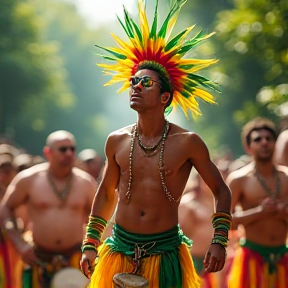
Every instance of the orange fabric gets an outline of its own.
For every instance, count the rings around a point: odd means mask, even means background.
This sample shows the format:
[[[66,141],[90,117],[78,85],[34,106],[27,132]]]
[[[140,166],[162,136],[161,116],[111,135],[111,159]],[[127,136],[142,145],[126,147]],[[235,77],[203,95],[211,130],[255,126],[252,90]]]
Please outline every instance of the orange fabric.
[[[227,284],[229,288],[288,288],[288,254],[286,254],[278,261],[276,272],[269,274],[268,268],[268,264],[264,261],[260,254],[245,247],[241,247],[236,251],[235,256],[230,272],[228,276]]]
[[[16,288],[21,287],[21,259],[19,255],[13,245],[11,241],[4,235],[0,235],[2,236],[2,240],[0,242],[0,287],[3,288]]]

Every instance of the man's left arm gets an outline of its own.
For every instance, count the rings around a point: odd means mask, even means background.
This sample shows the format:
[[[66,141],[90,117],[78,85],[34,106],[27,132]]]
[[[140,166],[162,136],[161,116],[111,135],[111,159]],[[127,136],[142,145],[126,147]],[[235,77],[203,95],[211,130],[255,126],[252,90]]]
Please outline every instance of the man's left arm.
[[[231,209],[231,191],[225,183],[219,171],[213,162],[211,161],[208,149],[202,139],[197,134],[192,134],[190,141],[191,145],[190,149],[191,153],[191,161],[197,171],[213,193],[215,200],[216,212],[213,216],[212,220],[215,233],[207,252],[204,262],[205,270],[208,272],[215,272],[219,271],[224,267],[226,255],[226,248],[228,240],[228,230],[230,229],[231,221],[230,211]]]

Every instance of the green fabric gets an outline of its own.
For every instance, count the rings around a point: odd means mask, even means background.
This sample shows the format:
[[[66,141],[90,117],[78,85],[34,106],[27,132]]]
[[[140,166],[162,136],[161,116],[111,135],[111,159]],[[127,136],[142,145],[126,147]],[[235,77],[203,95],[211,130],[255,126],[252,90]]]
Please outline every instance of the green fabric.
[[[135,246],[139,245],[141,257],[161,254],[159,284],[159,288],[165,288],[169,287],[182,288],[182,271],[179,256],[179,246],[184,242],[188,247],[192,247],[192,240],[186,237],[178,225],[174,227],[170,230],[159,234],[137,234],[128,232],[123,229],[119,225],[115,224],[113,228],[113,235],[105,240],[105,244],[108,245],[113,252],[119,252],[131,257],[134,257],[135,253]]]
[[[25,269],[23,270],[22,279],[22,288],[32,288],[32,269]]]
[[[288,252],[288,247],[284,244],[280,246],[271,247],[257,244],[248,240],[244,240],[241,242],[240,240],[240,245],[249,249],[255,251],[260,254],[266,263],[268,263],[269,271],[271,274],[275,272],[277,268],[277,264],[281,257]]]
[[[204,262],[204,257],[197,257],[193,256],[192,258],[194,266],[198,275],[201,275],[203,271],[204,265],[203,260]]]

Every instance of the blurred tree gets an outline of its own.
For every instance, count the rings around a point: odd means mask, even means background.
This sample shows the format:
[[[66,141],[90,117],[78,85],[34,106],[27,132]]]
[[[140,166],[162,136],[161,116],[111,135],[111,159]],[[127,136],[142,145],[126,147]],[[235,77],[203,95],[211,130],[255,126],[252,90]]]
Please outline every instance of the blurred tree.
[[[216,36],[211,38],[216,57],[220,60],[216,70],[213,70],[215,80],[221,84],[223,95],[217,97],[218,107],[202,105],[203,116],[195,123],[196,131],[201,131],[209,146],[217,149],[221,146],[231,148],[236,156],[243,153],[240,137],[241,128],[250,119],[257,116],[265,116],[277,121],[282,112],[287,114],[287,108],[288,90],[288,16],[288,2],[284,0],[235,0],[233,8],[220,11],[217,15],[216,21],[210,20],[215,23]],[[278,109],[281,103],[282,110]]]
[[[78,149],[79,151],[86,148],[92,148],[97,150],[100,154],[104,155],[104,146],[106,137],[113,129],[113,121],[119,125],[122,119],[116,118],[117,105],[109,112],[107,108],[108,103],[113,104],[113,100],[110,101],[111,94],[115,95],[117,88],[113,87],[103,87],[103,83],[107,82],[110,78],[102,75],[101,70],[94,64],[100,61],[100,57],[96,56],[97,51],[95,44],[111,42],[110,31],[106,31],[105,26],[95,30],[89,29],[84,19],[79,15],[73,2],[52,0],[45,2],[38,0],[30,0],[37,9],[38,14],[46,24],[45,29],[42,35],[46,41],[56,43],[59,47],[59,54],[64,62],[64,67],[68,70],[67,78],[69,85],[75,96],[75,105],[68,111],[60,111],[49,109],[49,116],[50,120],[49,127],[51,131],[61,128],[70,131],[76,136]]]
[[[12,0],[1,0],[0,19],[0,85],[1,89],[0,98],[0,134],[7,134],[12,138],[21,146],[27,148],[32,152],[39,152],[39,146],[37,143],[44,136],[40,133],[46,128],[48,112],[45,108],[49,105],[55,109],[65,109],[73,106],[74,101],[74,97],[65,83],[65,71],[62,64],[62,59],[57,55],[58,49],[57,44],[50,42],[43,42],[41,38],[42,22],[39,17],[36,16],[34,7],[28,1]]]

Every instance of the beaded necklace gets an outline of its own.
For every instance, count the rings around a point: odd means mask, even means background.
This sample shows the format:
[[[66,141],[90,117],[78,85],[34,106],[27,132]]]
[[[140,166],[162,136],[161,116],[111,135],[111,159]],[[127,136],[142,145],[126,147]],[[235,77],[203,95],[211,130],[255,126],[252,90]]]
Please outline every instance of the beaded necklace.
[[[61,192],[56,186],[56,185],[53,180],[51,171],[49,170],[47,174],[49,182],[52,188],[52,189],[57,196],[58,197],[63,201],[66,200],[68,194],[72,183],[73,174],[71,173],[63,190]]]
[[[165,141],[168,135],[169,129],[169,123],[166,119],[165,127],[161,138],[159,142],[155,145],[150,148],[156,146],[155,150],[159,145],[160,143],[160,148],[159,159],[158,168],[162,186],[166,197],[170,201],[178,202],[180,198],[179,199],[175,199],[171,192],[169,192],[167,187],[165,183],[163,165],[163,161],[164,147]],[[133,159],[133,155],[135,144],[135,140],[138,134],[137,129],[137,123],[133,126],[131,136],[132,137],[131,142],[129,157],[129,176],[127,192],[125,193],[126,203],[130,203],[131,193],[131,189],[133,176],[132,173]],[[142,150],[143,150],[141,146],[139,145]],[[139,142],[139,137],[138,139],[138,144]],[[151,156],[153,155],[149,155],[147,156]]]
[[[169,129],[169,125],[168,121],[166,121],[164,127],[162,134],[159,140],[155,145],[151,146],[144,146],[141,141],[141,139],[136,126],[135,131],[135,136],[138,140],[138,144],[140,148],[141,148],[144,153],[144,154],[146,157],[150,157],[156,155],[158,146],[159,146],[163,139],[165,133],[167,134]]]
[[[274,194],[273,192],[267,184],[264,178],[256,168],[255,170],[255,175],[257,179],[268,196],[275,199],[276,198],[279,196],[281,188],[281,184],[279,174],[275,168],[274,166],[273,173],[276,179],[276,189]]]

